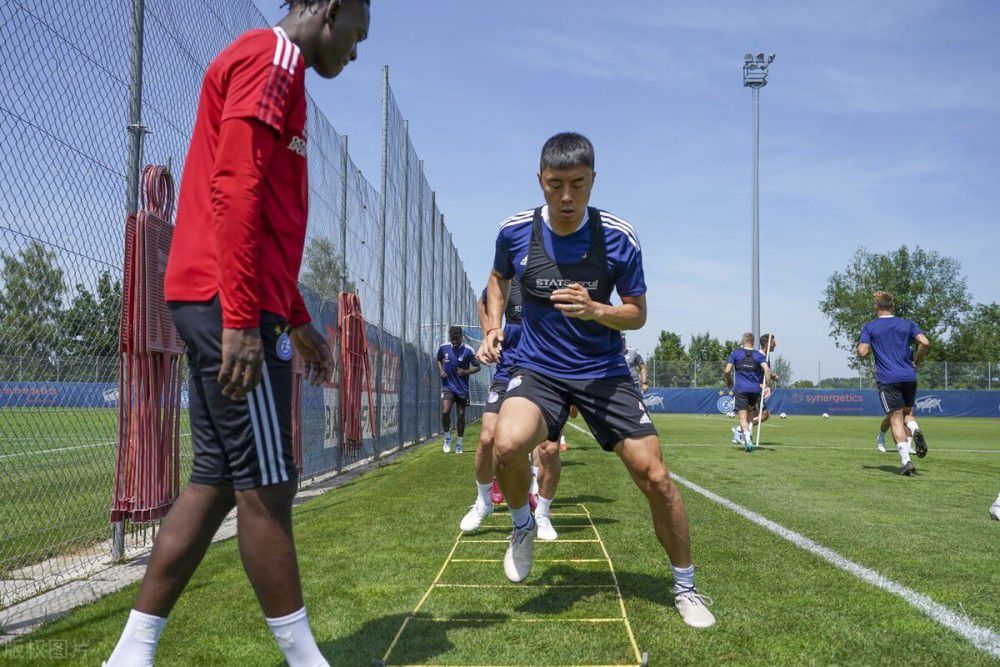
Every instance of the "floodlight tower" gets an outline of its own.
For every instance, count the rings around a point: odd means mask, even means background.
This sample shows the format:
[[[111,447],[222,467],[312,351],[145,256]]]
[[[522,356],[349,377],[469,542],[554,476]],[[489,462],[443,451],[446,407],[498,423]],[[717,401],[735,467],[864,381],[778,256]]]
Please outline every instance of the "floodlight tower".
[[[751,326],[756,342],[761,334],[760,325],[760,264],[759,241],[759,105],[760,91],[766,84],[769,67],[775,58],[774,53],[767,57],[762,53],[758,53],[755,58],[752,54],[746,53],[743,71],[744,87],[751,87],[753,100],[752,178],[752,301]]]

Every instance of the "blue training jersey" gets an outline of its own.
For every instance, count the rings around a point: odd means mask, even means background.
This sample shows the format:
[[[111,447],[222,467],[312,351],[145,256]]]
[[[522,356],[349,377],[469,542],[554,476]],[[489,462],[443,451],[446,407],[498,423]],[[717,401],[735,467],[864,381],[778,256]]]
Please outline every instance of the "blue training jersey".
[[[764,372],[761,365],[767,361],[766,355],[758,350],[750,350],[741,347],[733,351],[727,361],[734,365],[735,372],[734,391],[742,393],[761,393],[761,386],[764,380]]]
[[[913,382],[917,380],[916,370],[913,364],[912,342],[921,331],[917,324],[907,318],[891,317],[880,317],[868,322],[862,328],[860,342],[871,345],[874,354],[876,371],[879,383],[886,384],[901,382]]]
[[[500,359],[496,366],[493,379],[494,383],[506,383],[510,380],[511,361],[515,350],[521,337],[522,328],[520,316],[523,305],[520,295],[520,290],[511,289],[508,298],[508,307],[505,312],[503,332],[504,336],[501,352]],[[480,296],[485,308],[487,304],[487,290],[485,288]],[[508,313],[517,313],[516,322],[509,318]]]
[[[456,348],[448,341],[440,346],[437,353],[437,360],[441,362],[446,375],[442,382],[442,388],[451,390],[457,396],[467,397],[469,393],[469,383],[468,376],[461,376],[457,373],[459,369],[467,370],[472,367],[480,368],[480,363],[475,357],[475,352],[470,346],[463,344]]]
[[[620,332],[594,322],[587,322],[567,317],[558,310],[525,298],[522,307],[522,327],[521,338],[511,359],[511,365],[566,379],[590,379],[630,375],[622,351]],[[636,233],[629,223],[604,211],[598,211],[605,246],[607,278],[620,296],[640,296],[646,293],[640,247]],[[522,278],[528,262],[535,211],[529,210],[508,218],[499,227],[493,268],[505,279]],[[547,206],[540,213],[546,224],[542,225],[541,240],[545,253],[558,264],[576,264],[585,260],[592,244],[589,219],[585,219],[579,229],[565,236],[557,236],[547,224]]]

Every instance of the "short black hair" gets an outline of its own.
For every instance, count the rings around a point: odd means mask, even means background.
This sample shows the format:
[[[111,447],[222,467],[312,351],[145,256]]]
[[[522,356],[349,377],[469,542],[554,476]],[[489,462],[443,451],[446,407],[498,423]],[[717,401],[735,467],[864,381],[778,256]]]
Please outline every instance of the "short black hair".
[[[449,327],[448,333],[450,338],[456,335],[461,336],[463,335],[462,326],[453,325]]]
[[[769,346],[771,340],[773,340],[773,334],[761,334],[759,341],[760,346]]]
[[[540,172],[546,168],[559,169],[568,169],[581,166],[585,166],[594,169],[595,163],[594,148],[589,139],[583,135],[575,132],[563,132],[553,136],[546,141],[542,149],[540,163]]]

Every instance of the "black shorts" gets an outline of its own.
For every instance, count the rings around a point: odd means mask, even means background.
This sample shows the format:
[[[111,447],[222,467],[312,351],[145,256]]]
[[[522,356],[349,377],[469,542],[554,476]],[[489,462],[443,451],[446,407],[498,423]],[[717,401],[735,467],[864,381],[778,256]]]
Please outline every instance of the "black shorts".
[[[548,430],[547,441],[557,441],[568,417],[570,404],[574,404],[604,451],[613,451],[618,442],[626,438],[657,435],[642,398],[629,376],[580,380],[565,379],[550,377],[529,370],[517,369],[512,372],[512,378],[506,389],[506,397],[524,397],[540,408]]]
[[[743,410],[756,409],[761,402],[761,393],[734,392],[735,405],[734,409],[738,412]]]
[[[469,404],[469,399],[468,395],[458,395],[448,388],[442,387],[441,393],[440,397],[442,401],[449,400],[458,406],[465,407]]]
[[[292,452],[291,429],[291,343],[284,320],[273,313],[262,313],[260,331],[264,352],[261,382],[241,400],[232,400],[221,393],[223,386],[218,381],[221,359],[222,315],[219,299],[206,302],[174,302],[169,305],[173,320],[186,345],[190,373],[189,406],[193,460],[190,482],[211,485],[232,485],[237,491],[288,482],[298,478]]]
[[[878,383],[880,401],[885,412],[887,414],[906,407],[912,408],[915,403],[915,399],[917,388],[917,382],[904,382],[884,384]]]
[[[484,414],[498,414],[506,393],[507,382],[502,381],[500,382],[494,382],[491,386],[485,402],[484,410]]]

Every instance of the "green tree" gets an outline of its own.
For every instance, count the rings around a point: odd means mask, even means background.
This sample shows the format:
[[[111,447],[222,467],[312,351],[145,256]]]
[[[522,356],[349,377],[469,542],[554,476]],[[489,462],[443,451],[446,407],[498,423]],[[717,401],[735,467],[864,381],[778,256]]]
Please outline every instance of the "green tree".
[[[887,254],[874,253],[863,247],[859,248],[845,269],[830,276],[819,307],[831,324],[831,333],[838,347],[851,352],[851,362],[856,364],[853,353],[862,325],[874,317],[872,294],[877,290],[889,290],[896,298],[896,315],[913,319],[933,341],[940,342],[948,331],[959,325],[962,315],[970,308],[970,297],[958,260],[918,247],[911,249],[905,245]],[[932,347],[932,353],[940,354],[941,346]]]
[[[987,362],[1000,363],[1000,303],[977,304],[968,315],[959,323],[945,348],[946,360],[960,362]]]
[[[64,336],[64,354],[76,361],[77,375],[74,379],[95,379],[95,368],[98,374],[113,374],[117,359],[122,291],[121,282],[113,279],[109,272],[103,271],[98,277],[94,292],[89,291],[83,284],[76,284],[76,293],[69,307],[61,316],[61,329]]]
[[[305,249],[303,258],[305,267],[302,279],[304,285],[322,298],[336,301],[344,286],[342,281],[344,274],[339,255],[335,250],[333,242],[327,239],[311,239]],[[352,292],[356,291],[354,283],[348,279],[345,291]]]
[[[781,355],[773,355],[770,359],[770,365],[773,372],[778,375],[778,379],[775,383],[776,386],[790,386],[792,375],[792,367],[789,361]]]
[[[0,291],[0,357],[22,370],[21,379],[48,379],[52,377],[61,346],[60,319],[62,307],[62,297],[66,290],[63,279],[63,272],[56,264],[56,255],[39,242],[33,240],[16,255],[2,254],[0,273],[3,285]],[[9,365],[3,369],[6,377],[14,377]],[[15,356],[22,358],[20,362],[8,359]]]
[[[794,388],[815,388],[815,384],[810,380],[805,379],[797,381],[791,385]]]
[[[690,386],[690,377],[691,365],[679,335],[675,333],[661,330],[656,348],[647,359],[649,382],[661,387],[682,386]]]
[[[688,345],[687,354],[692,361],[695,375],[694,386],[724,386],[723,372],[726,358],[735,348],[739,347],[739,343],[732,341],[721,341],[714,337],[709,332],[693,335]]]

